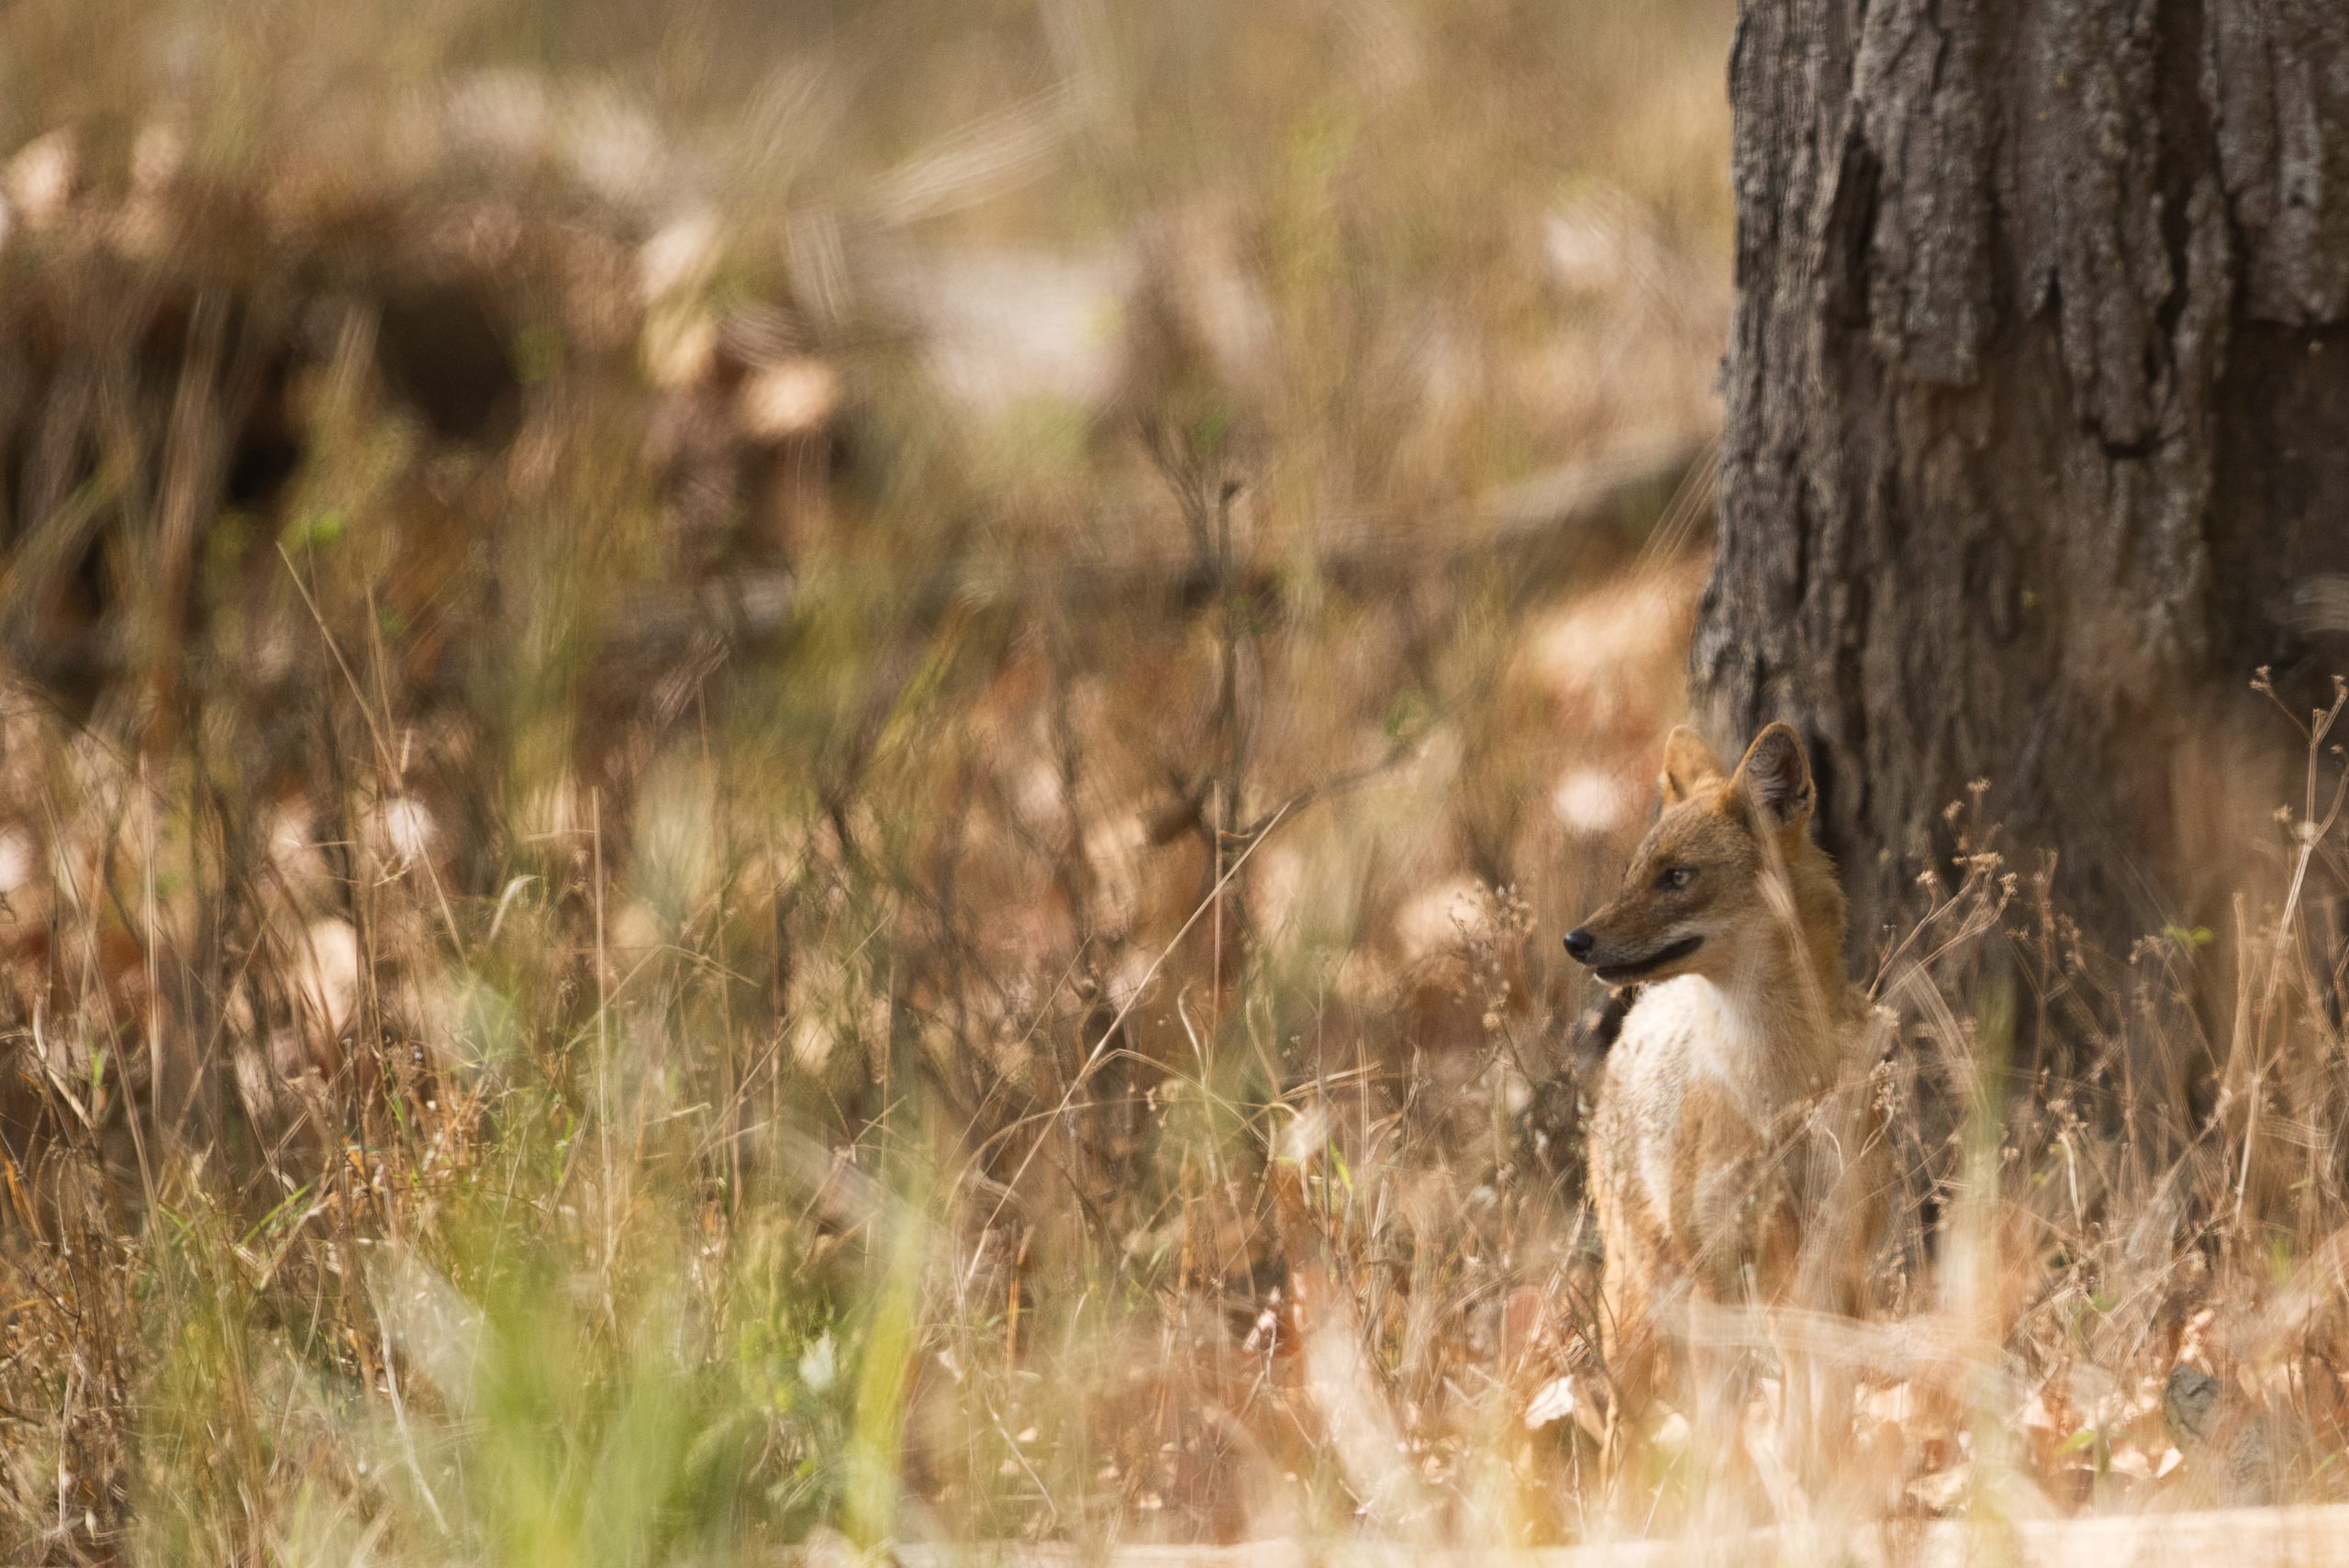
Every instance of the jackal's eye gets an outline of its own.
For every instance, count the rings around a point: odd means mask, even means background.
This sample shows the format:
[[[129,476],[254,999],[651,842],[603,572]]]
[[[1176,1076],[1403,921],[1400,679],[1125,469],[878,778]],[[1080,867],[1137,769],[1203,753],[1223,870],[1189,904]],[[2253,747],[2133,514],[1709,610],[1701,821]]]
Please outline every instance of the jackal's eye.
[[[1688,868],[1681,866],[1671,866],[1662,871],[1656,878],[1656,884],[1660,889],[1675,890],[1686,886],[1693,880],[1694,872]]]

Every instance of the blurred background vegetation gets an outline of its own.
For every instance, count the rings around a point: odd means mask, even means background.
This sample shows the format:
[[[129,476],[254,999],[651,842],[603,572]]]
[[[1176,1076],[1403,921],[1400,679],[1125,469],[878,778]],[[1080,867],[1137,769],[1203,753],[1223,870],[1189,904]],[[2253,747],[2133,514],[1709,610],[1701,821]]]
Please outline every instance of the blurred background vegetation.
[[[1725,4],[1098,5],[76,4],[0,16],[0,528],[7,538],[0,851],[6,990],[0,1551],[13,1561],[705,1561],[806,1537],[1217,1537],[1347,1521],[1370,1487],[1421,1527],[1517,1486],[1471,1463],[1574,1253],[1570,1095],[1556,1092],[1564,993],[1546,948],[1641,799],[1652,737],[1677,708],[1726,296]],[[1283,1140],[1330,1151],[1299,1202],[1362,1232],[1366,1343],[1411,1406],[1367,1480],[1311,1433],[1269,1171]]]
[[[894,1541],[1226,1540],[1296,1531],[1544,1541],[1698,1518],[1705,1490],[1683,1471],[1609,1468],[1573,1368],[1595,1260],[1579,1206],[1580,988],[1550,952],[1640,828],[1704,572],[1729,248],[1725,0],[860,4],[18,0],[0,23],[0,1555],[13,1562],[716,1562]],[[2108,1181],[2076,1116],[2050,1110],[2019,1144],[2025,1175],[2070,1170],[2005,1219],[2056,1273],[2000,1300],[1996,1336],[2115,1365],[2204,1330],[2150,1242],[2142,1292],[2106,1299],[2079,1184]],[[2165,1440],[2161,1404],[2104,1372],[2102,1392],[2040,1388],[2044,1473],[2124,1493]],[[1966,1489],[1971,1440],[1907,1396],[1874,1410],[1871,1485],[1931,1512]],[[1953,945],[2005,908],[1988,862],[1943,903]]]

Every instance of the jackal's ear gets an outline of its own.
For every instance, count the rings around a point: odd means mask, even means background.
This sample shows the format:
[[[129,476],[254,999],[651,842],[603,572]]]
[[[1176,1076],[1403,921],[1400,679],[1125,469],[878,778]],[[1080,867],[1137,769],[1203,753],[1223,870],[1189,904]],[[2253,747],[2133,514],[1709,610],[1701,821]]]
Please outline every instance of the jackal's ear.
[[[1768,817],[1781,827],[1797,827],[1808,822],[1816,800],[1813,781],[1804,747],[1794,730],[1784,722],[1773,722],[1756,736],[1739,766],[1736,781]]]
[[[1688,797],[1698,784],[1723,777],[1723,770],[1716,755],[1691,727],[1676,726],[1667,738],[1659,784],[1664,804],[1669,807]]]

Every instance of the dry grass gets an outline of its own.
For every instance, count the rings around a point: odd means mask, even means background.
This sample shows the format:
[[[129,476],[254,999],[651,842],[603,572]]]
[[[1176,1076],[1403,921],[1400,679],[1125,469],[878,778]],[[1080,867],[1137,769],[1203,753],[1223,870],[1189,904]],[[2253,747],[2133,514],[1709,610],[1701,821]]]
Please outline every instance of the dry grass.
[[[0,16],[0,448],[9,567],[0,584],[0,1556],[9,1561],[740,1561],[801,1541],[1209,1540],[1283,1534],[1496,1544],[1692,1531],[1763,1517],[1976,1518],[2340,1492],[2343,1051],[2323,916],[2343,867],[2326,749],[2229,932],[2165,932],[2125,958],[2095,956],[1976,839],[1881,966],[1908,1191],[1892,1329],[1811,1336],[1866,1372],[1826,1490],[1772,1480],[1782,1338],[1741,1370],[1744,1458],[1596,1440],[1572,1018],[1586,999],[1550,953],[1637,830],[1660,734],[1677,714],[1706,480],[1627,484],[1704,431],[1723,310],[1722,5],[1283,6],[760,8],[105,5]],[[2004,1047],[2023,1008],[2068,1066],[2022,1074]],[[2223,951],[2241,1006],[2199,1017],[2195,977]],[[2215,1107],[2176,1091],[2206,1053],[2221,1062]]]

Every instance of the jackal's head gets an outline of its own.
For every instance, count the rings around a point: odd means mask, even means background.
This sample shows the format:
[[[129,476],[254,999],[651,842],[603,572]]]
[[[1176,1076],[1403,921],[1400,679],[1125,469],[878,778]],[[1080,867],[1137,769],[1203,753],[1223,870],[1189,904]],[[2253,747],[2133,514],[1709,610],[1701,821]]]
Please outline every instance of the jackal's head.
[[[1619,895],[1564,937],[1565,951],[1611,985],[1694,973],[1725,981],[1765,941],[1783,952],[1793,937],[1803,951],[1840,964],[1844,905],[1830,861],[1809,839],[1815,794],[1808,760],[1793,729],[1774,722],[1756,737],[1733,773],[1727,772],[1694,730],[1681,726],[1668,737],[1661,778],[1662,807],[1658,820],[1635,851]]]

